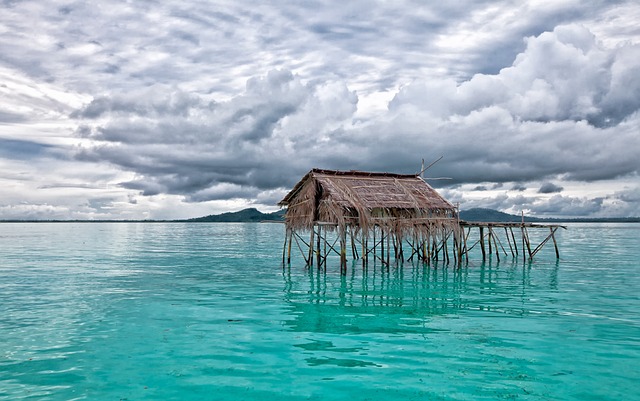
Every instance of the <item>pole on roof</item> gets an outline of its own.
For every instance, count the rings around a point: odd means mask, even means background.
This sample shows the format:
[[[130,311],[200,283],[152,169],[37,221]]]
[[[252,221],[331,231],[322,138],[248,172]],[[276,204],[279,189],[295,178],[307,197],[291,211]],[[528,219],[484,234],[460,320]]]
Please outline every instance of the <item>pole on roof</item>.
[[[440,157],[426,167],[424,167],[424,158],[422,163],[423,165],[420,172],[417,175],[421,177],[423,177],[423,173],[438,162],[444,157],[442,156],[440,156]]]

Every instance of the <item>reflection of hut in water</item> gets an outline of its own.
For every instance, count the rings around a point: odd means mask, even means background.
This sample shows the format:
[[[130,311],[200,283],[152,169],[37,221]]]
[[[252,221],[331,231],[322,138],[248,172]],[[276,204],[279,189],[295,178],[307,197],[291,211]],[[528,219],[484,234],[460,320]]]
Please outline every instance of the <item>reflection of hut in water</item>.
[[[395,260],[415,257],[427,262],[440,256],[448,261],[447,240],[453,237],[454,257],[461,257],[460,227],[456,208],[441,196],[417,174],[411,175],[313,169],[291,190],[278,205],[288,207],[285,216],[287,231],[283,258],[290,262],[292,244],[294,240],[303,254],[308,265],[313,265],[315,256],[318,266],[325,263],[328,255],[333,252],[339,254],[342,268],[346,268],[347,248],[349,245],[354,259],[361,258],[365,266],[369,259],[377,259],[388,266],[392,253]],[[328,233],[335,233],[336,237],[332,244]],[[300,235],[305,232],[309,234],[308,241]]]

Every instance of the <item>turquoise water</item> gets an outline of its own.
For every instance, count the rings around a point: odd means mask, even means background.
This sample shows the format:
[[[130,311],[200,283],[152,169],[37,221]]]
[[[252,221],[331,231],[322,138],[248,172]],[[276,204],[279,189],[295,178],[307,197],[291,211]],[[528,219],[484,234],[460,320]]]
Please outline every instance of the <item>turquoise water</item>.
[[[556,261],[552,248],[544,249],[531,264],[504,258],[482,264],[477,255],[463,268],[405,263],[402,268],[371,266],[365,272],[357,262],[343,277],[336,261],[330,262],[326,273],[305,269],[297,259],[288,269],[281,269],[283,226],[276,224],[196,224],[62,223],[16,224],[0,224],[0,400],[252,400],[269,398],[276,400],[499,400],[640,400],[640,225],[573,225],[559,236],[561,260]]]

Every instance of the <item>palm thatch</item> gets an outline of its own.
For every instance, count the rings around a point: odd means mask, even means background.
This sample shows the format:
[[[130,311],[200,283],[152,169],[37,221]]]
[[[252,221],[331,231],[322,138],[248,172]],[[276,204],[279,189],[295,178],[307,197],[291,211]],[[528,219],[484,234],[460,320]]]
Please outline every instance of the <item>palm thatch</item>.
[[[287,226],[293,229],[311,230],[317,223],[337,227],[341,230],[348,226],[367,232],[378,226],[386,232],[392,232],[401,238],[421,234],[432,235],[431,231],[444,228],[451,229],[458,226],[456,208],[441,196],[418,175],[408,175],[354,171],[341,171],[313,169],[303,177],[278,205],[287,208],[285,218]]]

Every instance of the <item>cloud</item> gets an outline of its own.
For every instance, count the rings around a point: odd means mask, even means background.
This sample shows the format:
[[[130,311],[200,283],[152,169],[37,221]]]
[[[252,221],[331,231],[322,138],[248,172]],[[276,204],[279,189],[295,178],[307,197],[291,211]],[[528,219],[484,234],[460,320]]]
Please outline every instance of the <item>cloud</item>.
[[[546,182],[539,188],[538,193],[545,194],[561,192],[564,188],[562,187],[550,182]]]
[[[526,48],[516,57],[512,65],[493,75],[478,74],[460,84],[450,79],[422,80],[402,87],[390,103],[388,112],[361,123],[356,118],[358,96],[342,82],[306,82],[288,70],[276,70],[247,80],[244,92],[222,102],[184,91],[177,87],[158,84],[125,93],[117,91],[96,98],[71,116],[83,121],[76,135],[94,142],[77,153],[80,160],[109,163],[136,174],[136,179],[121,183],[124,188],[138,190],[144,195],[177,194],[193,202],[236,197],[258,198],[261,192],[289,187],[311,167],[416,172],[420,158],[430,155],[446,156],[428,174],[453,178],[444,184],[491,182],[494,190],[504,182],[515,182],[516,188],[526,188],[521,182],[558,177],[589,182],[638,173],[639,165],[632,143],[638,143],[637,129],[640,118],[635,100],[617,96],[616,77],[629,76],[640,66],[640,62],[629,57],[637,47],[625,44],[613,49],[604,48],[586,28],[571,24],[526,39]],[[548,183],[540,187],[540,193],[560,192],[562,186]],[[617,109],[608,106],[616,97],[621,103]]]
[[[352,2],[341,7],[324,1],[283,6],[222,1],[212,8],[196,2],[135,3],[97,8],[84,4],[54,0],[46,4],[32,1],[6,3],[0,18],[3,33],[0,37],[0,139],[11,145],[0,149],[1,169],[40,178],[24,188],[7,179],[18,190],[10,196],[31,199],[34,206],[47,204],[39,195],[64,188],[73,191],[83,188],[72,172],[84,168],[97,176],[86,180],[119,191],[110,210],[131,211],[132,199],[152,214],[170,207],[195,209],[272,203],[312,167],[415,173],[422,159],[444,158],[425,173],[434,185],[456,196],[457,187],[483,194],[459,198],[502,208],[533,207],[551,197],[533,194],[544,181],[566,188],[556,206],[575,198],[567,182],[580,183],[588,199],[604,198],[599,212],[633,210],[633,190],[591,191],[604,183],[627,182],[640,171],[636,153],[640,120],[640,36],[635,25],[638,8],[634,2],[492,2],[436,3],[417,7],[410,1],[380,3]],[[90,208],[113,195],[87,185],[83,213],[108,213],[109,208]],[[64,203],[69,213],[78,205]],[[108,170],[110,179],[98,175]]]
[[[147,196],[161,193],[180,194],[193,201],[215,200],[224,197],[255,197],[262,190],[269,190],[293,183],[297,176],[288,174],[292,168],[299,174],[310,168],[305,159],[313,159],[315,152],[322,153],[324,148],[335,147],[330,138],[336,136],[344,119],[350,117],[355,112],[357,97],[342,84],[306,85],[289,71],[275,70],[263,77],[256,77],[248,81],[244,93],[226,102],[204,102],[173,88],[150,88],[158,95],[151,97],[146,93],[106,96],[76,112],[77,117],[87,117],[77,135],[95,141],[95,146],[81,149],[76,156],[81,160],[98,162],[105,161],[135,172],[140,178],[121,184],[126,188],[139,190]],[[231,192],[220,188],[234,188]]]

